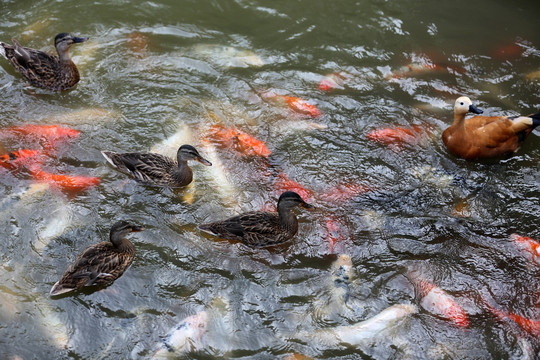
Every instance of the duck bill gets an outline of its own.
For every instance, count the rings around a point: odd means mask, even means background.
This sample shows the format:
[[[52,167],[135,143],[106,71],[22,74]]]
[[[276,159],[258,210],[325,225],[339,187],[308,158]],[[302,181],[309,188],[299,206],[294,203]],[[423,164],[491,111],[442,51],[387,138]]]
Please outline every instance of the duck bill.
[[[471,104],[469,107],[469,112],[471,112],[475,114],[482,114],[483,112],[483,110],[479,109],[478,108]]]
[[[131,225],[131,231],[134,232],[140,232],[144,230],[145,230],[145,228],[141,226],[137,226],[133,225],[132,227]]]
[[[196,160],[197,161],[206,166],[211,166],[212,164],[211,162],[207,160],[202,157],[197,157]]]
[[[75,43],[80,43],[84,42],[88,40],[88,37],[72,37],[72,41]]]
[[[315,209],[315,206],[312,205],[305,202],[304,202],[300,204],[301,207],[305,209],[311,210]]]

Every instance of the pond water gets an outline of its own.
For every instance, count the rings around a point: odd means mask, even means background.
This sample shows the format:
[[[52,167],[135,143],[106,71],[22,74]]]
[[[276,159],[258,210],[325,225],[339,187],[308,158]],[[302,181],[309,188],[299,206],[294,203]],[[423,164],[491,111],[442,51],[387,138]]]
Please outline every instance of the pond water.
[[[234,359],[534,359],[540,349],[538,324],[527,320],[540,321],[539,266],[515,246],[511,233],[540,239],[537,222],[540,211],[540,142],[535,131],[515,155],[494,161],[468,162],[451,156],[441,142],[441,133],[453,120],[453,102],[464,94],[488,115],[532,114],[540,111],[540,34],[537,23],[538,1],[475,1],[266,1],[254,0],[217,1],[2,1],[1,40],[10,43],[13,37],[26,46],[53,52],[53,36],[63,31],[90,38],[86,43],[73,45],[71,53],[82,77],[75,89],[59,94],[27,86],[6,60],[0,58],[0,126],[57,125],[81,131],[77,137],[51,142],[40,136],[23,136],[0,130],[1,153],[27,149],[42,151],[44,173],[101,178],[99,185],[79,191],[66,191],[34,179],[31,168],[0,169],[0,213],[0,357],[4,359],[150,359],[171,329],[193,315],[203,326],[202,330],[184,322],[187,344],[170,357],[201,359],[223,358]],[[296,211],[301,226],[295,239],[277,248],[254,249],[200,233],[196,225],[252,210],[272,209],[281,191],[293,188],[318,208],[314,212]],[[112,286],[55,298],[48,296],[51,287],[83,248],[107,239],[111,225],[122,218],[147,228],[129,237],[137,250],[133,265]],[[109,166],[99,151],[157,151],[171,155],[181,143],[190,143],[215,165],[209,168],[193,162],[194,183],[186,189],[174,190],[141,186]],[[252,156],[236,142],[207,141],[209,132],[219,127],[234,128],[265,142],[271,155]],[[397,304],[413,304],[411,311],[399,319],[358,324]],[[401,142],[385,143],[368,136],[373,130],[406,128]],[[346,259],[340,273],[335,264]]]

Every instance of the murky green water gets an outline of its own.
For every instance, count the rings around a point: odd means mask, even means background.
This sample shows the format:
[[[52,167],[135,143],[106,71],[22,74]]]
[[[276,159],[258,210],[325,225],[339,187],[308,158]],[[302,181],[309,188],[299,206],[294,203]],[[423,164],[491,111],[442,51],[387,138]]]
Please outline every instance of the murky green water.
[[[488,297],[499,309],[540,321],[538,267],[526,260],[508,238],[514,232],[540,239],[537,223],[540,206],[540,148],[536,132],[512,158],[486,163],[470,163],[452,157],[443,146],[439,134],[452,122],[452,104],[459,95],[467,95],[489,115],[540,112],[540,36],[536,19],[540,4],[524,0],[518,5],[500,1],[295,1],[138,1],[84,2],[70,1],[2,1],[0,39],[50,51],[55,34],[66,31],[91,38],[87,43],[74,46],[71,53],[82,74],[76,89],[60,94],[27,87],[4,59],[0,59],[0,128],[30,124],[58,124],[81,131],[80,137],[58,144],[43,166],[48,173],[101,177],[101,185],[75,194],[35,185],[29,170],[0,171],[0,233],[0,357],[4,359],[105,359],[150,358],[161,338],[186,317],[205,311],[209,314],[205,332],[194,343],[194,350],[176,354],[180,358],[284,359],[291,353],[319,359],[533,359],[539,351],[538,332],[493,315],[481,299]],[[300,232],[292,242],[276,249],[255,249],[207,237],[196,228],[198,224],[273,205],[281,192],[274,184],[281,174],[312,191],[309,201],[319,207],[314,213],[299,212]],[[131,237],[138,253],[131,268],[109,288],[51,300],[49,290],[79,251],[107,237],[112,222],[126,218],[148,229]],[[194,163],[195,184],[186,190],[155,189],[136,184],[108,166],[99,151],[149,151],[178,133],[174,147],[188,141],[215,162],[211,169]],[[415,304],[419,310],[367,341],[350,346],[332,341],[320,330],[359,323],[396,304]],[[272,153],[268,159],[241,156],[235,149],[211,146],[203,140],[211,125],[233,126],[265,142]],[[421,292],[409,279],[414,272],[447,292],[466,313],[471,324],[465,329],[421,306]],[[368,140],[367,134],[376,128],[416,126],[426,134],[420,141],[397,148]],[[332,264],[340,253],[351,256],[355,279],[346,287],[334,285]],[[46,150],[43,140],[2,136],[2,152],[24,149]],[[315,117],[294,110],[268,94],[299,97],[316,106],[323,115]],[[348,199],[329,201],[328,193],[343,184],[370,189]],[[345,78],[341,88],[323,92],[317,86],[325,75],[338,72]],[[423,71],[403,72],[406,64],[424,64]],[[328,225],[338,240],[333,250],[328,241]]]

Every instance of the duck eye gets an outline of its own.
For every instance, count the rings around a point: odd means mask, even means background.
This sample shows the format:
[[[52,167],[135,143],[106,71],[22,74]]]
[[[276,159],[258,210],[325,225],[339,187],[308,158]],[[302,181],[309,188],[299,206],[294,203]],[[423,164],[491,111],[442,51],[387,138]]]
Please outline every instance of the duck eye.
[[[461,102],[460,105],[464,105],[464,102]]]

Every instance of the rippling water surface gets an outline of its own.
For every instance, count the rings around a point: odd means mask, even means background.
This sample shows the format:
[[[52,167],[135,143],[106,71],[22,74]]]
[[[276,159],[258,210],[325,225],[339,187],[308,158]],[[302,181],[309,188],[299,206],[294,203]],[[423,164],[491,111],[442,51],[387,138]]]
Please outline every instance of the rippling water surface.
[[[70,194],[34,181],[29,169],[0,169],[0,264],[0,357],[4,359],[63,358],[86,359],[150,358],[167,332],[188,317],[205,311],[205,330],[174,356],[182,358],[327,359],[534,359],[540,349],[538,324],[518,319],[540,320],[538,266],[513,245],[510,235],[516,233],[538,239],[540,141],[535,131],[515,156],[490,162],[466,162],[448,154],[439,137],[452,120],[452,104],[458,96],[467,95],[489,115],[529,114],[540,111],[540,36],[537,23],[538,1],[442,1],[158,1],[2,1],[1,40],[52,51],[52,37],[63,31],[91,38],[71,50],[82,76],[76,89],[59,94],[28,87],[4,59],[0,59],[0,128],[33,124],[57,124],[81,131],[78,138],[56,143],[52,152],[41,138],[1,136],[1,153],[22,149],[47,150],[44,172],[102,178],[99,186]],[[288,179],[304,186],[304,198],[318,207],[314,212],[298,211],[300,231],[293,241],[277,248],[254,249],[201,234],[196,225],[247,211],[272,208]],[[81,250],[107,238],[112,222],[125,218],[147,229],[130,237],[138,252],[131,268],[109,288],[50,299],[48,291]],[[210,168],[193,163],[194,185],[180,191],[146,187],[130,181],[105,163],[100,150],[173,152],[181,143],[191,143],[215,164]],[[265,142],[272,154],[267,158],[242,155],[240,149],[204,140],[214,125],[237,128]],[[331,329],[353,334],[355,325],[396,304],[414,304],[417,310],[376,333],[373,323],[366,324],[369,339],[339,343]],[[433,285],[466,313],[467,325],[444,317],[424,298]],[[390,145],[368,139],[371,130],[398,127],[414,129],[415,141]],[[345,265],[346,280],[334,265],[341,253],[351,258],[352,270]],[[285,96],[303,99],[320,111],[290,107]],[[339,86],[320,90],[319,83],[331,73]],[[445,303],[442,294],[435,299],[435,305]]]

